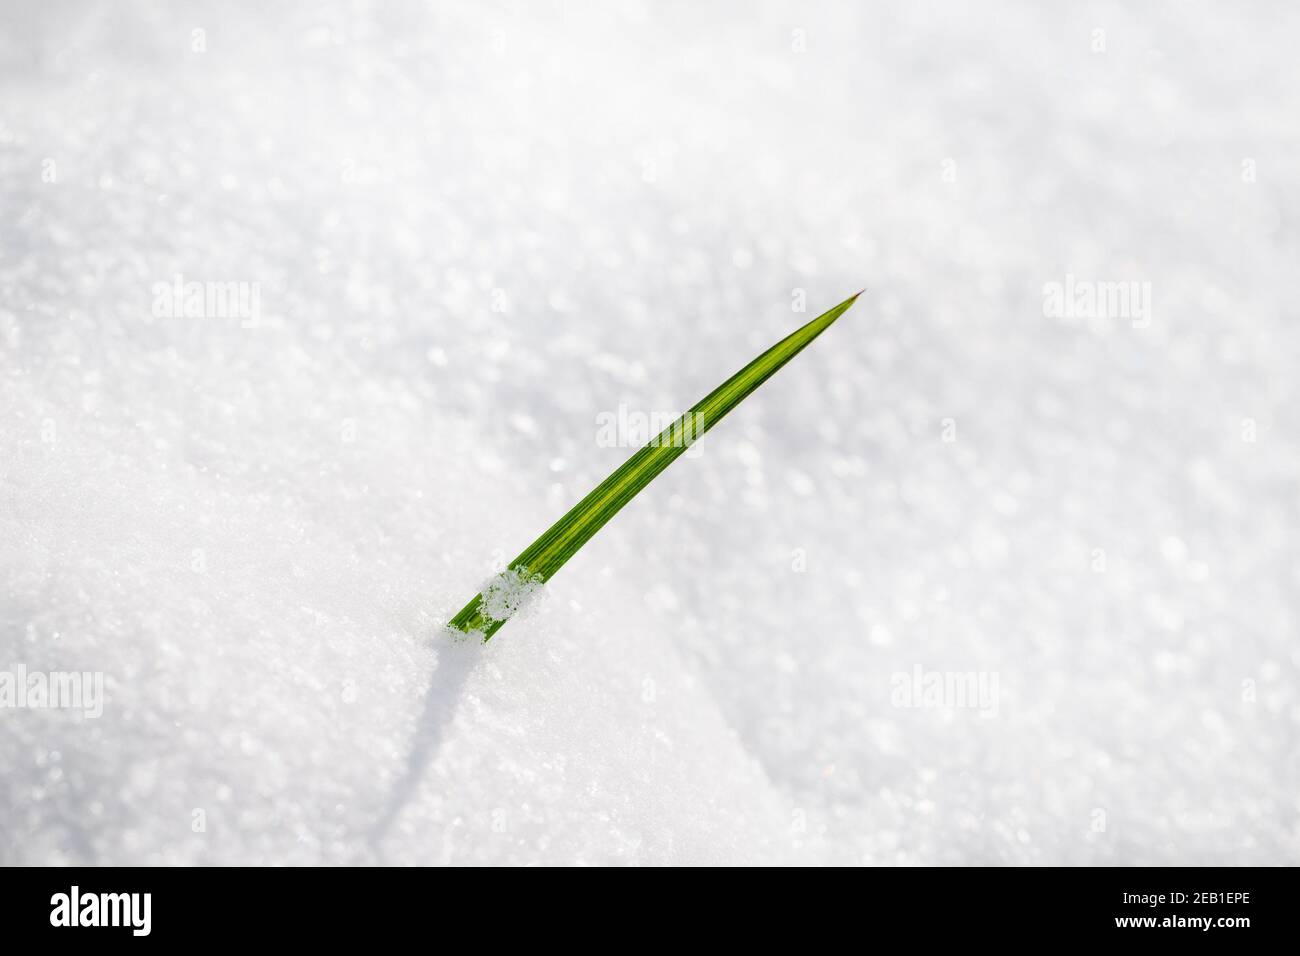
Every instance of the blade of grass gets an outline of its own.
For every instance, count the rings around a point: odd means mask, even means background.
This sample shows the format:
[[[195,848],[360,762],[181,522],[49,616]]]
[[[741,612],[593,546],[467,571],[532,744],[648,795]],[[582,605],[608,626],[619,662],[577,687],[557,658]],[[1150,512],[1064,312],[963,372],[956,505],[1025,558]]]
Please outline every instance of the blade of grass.
[[[506,572],[498,578],[501,584],[498,595],[496,582],[474,597],[447,625],[468,634],[479,633],[486,643],[512,614],[519,594],[550,579],[602,526],[693,443],[842,315],[858,299],[859,292],[773,345],[704,398],[642,448],[570,510],[508,565]]]

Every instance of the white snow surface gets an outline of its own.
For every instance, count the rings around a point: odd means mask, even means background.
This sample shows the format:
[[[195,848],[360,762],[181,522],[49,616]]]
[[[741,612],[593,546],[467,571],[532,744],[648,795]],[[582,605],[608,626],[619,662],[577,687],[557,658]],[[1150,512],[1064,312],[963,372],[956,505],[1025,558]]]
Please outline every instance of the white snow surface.
[[[103,673],[103,716],[68,709],[0,708],[0,863],[332,863],[1300,863],[1298,272],[1300,257],[1300,10],[1286,4],[936,4],[316,3],[4,3],[0,39],[0,668]],[[595,441],[600,412],[680,412],[783,334],[866,285],[858,305],[639,496],[486,646],[449,640],[440,627],[494,573],[632,452]],[[1067,278],[1150,282],[1151,319],[1046,317],[1043,287]],[[156,284],[195,280],[257,284],[256,319],[155,315]],[[900,706],[898,689],[915,672],[996,677],[996,707]]]

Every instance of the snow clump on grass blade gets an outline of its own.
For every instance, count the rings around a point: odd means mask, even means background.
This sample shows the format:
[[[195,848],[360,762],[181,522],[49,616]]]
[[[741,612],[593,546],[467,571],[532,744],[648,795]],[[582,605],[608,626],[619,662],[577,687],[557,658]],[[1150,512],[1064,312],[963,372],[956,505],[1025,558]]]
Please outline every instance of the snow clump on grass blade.
[[[482,606],[486,614],[494,620],[503,622],[509,619],[532,602],[543,583],[540,577],[531,573],[525,568],[514,568],[505,570],[491,579],[482,590]]]

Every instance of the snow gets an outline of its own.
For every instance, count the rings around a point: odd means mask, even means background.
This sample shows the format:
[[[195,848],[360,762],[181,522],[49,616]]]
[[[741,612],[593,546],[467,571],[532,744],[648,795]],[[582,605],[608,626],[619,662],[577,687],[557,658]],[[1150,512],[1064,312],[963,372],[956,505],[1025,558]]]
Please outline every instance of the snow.
[[[506,570],[492,577],[481,589],[484,613],[494,621],[509,621],[527,610],[540,596],[542,582],[539,577],[528,572],[526,567]]]
[[[28,5],[0,12],[0,668],[103,674],[103,710],[0,708],[0,863],[1300,863],[1297,426],[1297,12],[1275,6],[898,4],[656,7],[566,0],[560,4]],[[447,639],[441,627],[490,577],[631,453],[598,439],[602,414],[678,414],[776,339],[866,285],[858,304],[611,521],[488,645]],[[1045,287],[1139,282],[1124,314],[1046,307]]]

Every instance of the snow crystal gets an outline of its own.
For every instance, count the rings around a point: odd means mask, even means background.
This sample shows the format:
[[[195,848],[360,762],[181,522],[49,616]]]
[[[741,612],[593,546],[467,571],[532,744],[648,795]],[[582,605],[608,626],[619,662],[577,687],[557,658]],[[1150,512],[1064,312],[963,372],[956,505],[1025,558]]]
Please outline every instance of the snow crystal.
[[[543,586],[543,582],[539,577],[528,572],[525,567],[506,570],[492,577],[481,589],[484,612],[495,621],[507,621],[531,605],[536,599]]]

